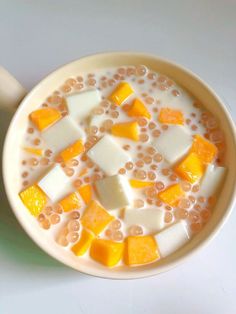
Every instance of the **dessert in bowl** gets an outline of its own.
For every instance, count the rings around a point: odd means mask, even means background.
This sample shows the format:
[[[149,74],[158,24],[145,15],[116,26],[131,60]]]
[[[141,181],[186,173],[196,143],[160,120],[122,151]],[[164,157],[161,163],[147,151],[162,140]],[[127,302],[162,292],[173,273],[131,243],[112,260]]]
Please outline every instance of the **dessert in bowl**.
[[[235,166],[232,162],[235,152],[235,139],[234,128],[229,116],[218,97],[193,74],[172,63],[149,55],[126,53],[112,53],[88,57],[69,64],[51,74],[43,81],[23,100],[9,128],[4,151],[4,176],[7,193],[14,211],[25,229],[36,242],[50,254],[69,266],[86,273],[111,278],[137,278],[162,272],[181,261],[213,236],[225,219],[234,200],[235,178]]]

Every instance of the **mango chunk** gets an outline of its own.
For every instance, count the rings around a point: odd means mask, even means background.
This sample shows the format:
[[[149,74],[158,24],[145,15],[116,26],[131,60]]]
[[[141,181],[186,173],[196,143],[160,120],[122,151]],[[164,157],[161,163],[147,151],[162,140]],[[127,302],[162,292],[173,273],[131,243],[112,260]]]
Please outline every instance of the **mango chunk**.
[[[180,184],[177,183],[168,187],[164,190],[158,193],[158,198],[165,203],[171,206],[176,206],[178,203],[179,199],[183,197],[185,194],[180,185]]]
[[[64,162],[66,162],[70,160],[75,157],[76,157],[80,154],[85,150],[82,140],[78,140],[71,145],[65,149],[60,153],[60,157],[62,158]]]
[[[201,160],[198,156],[198,155],[192,152],[193,153],[189,153],[175,168],[175,171],[181,178],[190,182],[193,183],[201,178],[204,172],[204,166]]]
[[[140,188],[152,186],[156,183],[155,182],[147,181],[138,180],[134,179],[130,179],[129,182],[132,188]]]
[[[61,114],[60,111],[54,108],[42,108],[44,109],[39,109],[37,110],[32,112],[29,117],[33,124],[41,131],[46,128],[50,125],[54,123],[61,118]]]
[[[85,204],[88,205],[90,202],[92,198],[92,186],[88,184],[86,185],[84,185],[78,188],[78,191]]]
[[[124,243],[114,242],[110,240],[98,239],[94,239],[91,245],[90,252],[91,259],[92,258],[96,261],[108,267],[112,267],[116,265],[121,259],[123,255],[124,247]]]
[[[136,98],[131,105],[128,111],[127,112],[128,116],[133,117],[144,117],[148,119],[152,118],[150,113],[146,107],[141,100],[140,100]]]
[[[89,231],[85,229],[83,229],[80,236],[79,241],[71,247],[71,251],[77,256],[81,256],[84,255],[89,248],[94,238],[94,235]]]
[[[33,147],[26,147],[22,148],[28,153],[30,153],[36,155],[41,156],[43,155],[43,151],[42,149],[38,149]]]
[[[190,149],[190,152],[192,152],[196,154],[203,163],[211,163],[215,157],[217,153],[217,147],[212,143],[204,138],[200,135],[195,135],[194,138],[192,146]]]
[[[155,240],[153,236],[128,236],[125,241],[125,247],[124,260],[125,264],[130,266],[135,265],[140,265],[152,262],[160,257],[157,249],[157,245]]]
[[[90,203],[85,210],[81,219],[81,222],[83,226],[91,231],[95,234],[98,235],[107,225],[110,222],[115,218],[109,214],[99,203],[94,200],[90,202]]]
[[[182,112],[181,111],[168,108],[161,108],[160,112],[158,116],[158,119],[160,123],[171,124],[179,125],[183,125],[184,121],[184,117]]]
[[[111,133],[116,136],[121,137],[128,138],[132,140],[137,141],[139,140],[139,130],[138,123],[135,121],[131,121],[133,122],[118,123],[113,125],[111,129]]]
[[[109,100],[116,104],[116,105],[120,105],[134,92],[131,86],[126,82],[121,82],[115,89],[109,97]]]
[[[59,203],[62,207],[64,211],[64,212],[68,212],[72,210],[79,209],[81,206],[80,200],[75,192],[73,192],[60,201]]]
[[[24,204],[28,209],[33,216],[38,216],[45,206],[47,202],[47,197],[41,189],[35,184],[31,186],[22,191],[19,195],[21,199]]]

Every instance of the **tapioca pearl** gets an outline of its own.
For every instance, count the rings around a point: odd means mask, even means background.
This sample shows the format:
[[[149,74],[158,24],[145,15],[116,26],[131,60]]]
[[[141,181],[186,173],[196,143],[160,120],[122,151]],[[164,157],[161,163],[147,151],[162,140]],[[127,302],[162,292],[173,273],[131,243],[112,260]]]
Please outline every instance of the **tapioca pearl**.
[[[168,79],[167,78],[166,84],[169,88],[170,87],[174,85],[174,82],[172,80]]]
[[[73,86],[77,83],[76,79],[72,78],[70,78],[66,80],[65,83],[66,85]]]
[[[138,76],[145,76],[147,74],[148,70],[144,65],[139,65],[137,66],[136,66],[135,70],[135,74]]]
[[[206,125],[208,129],[214,129],[218,127],[218,121],[215,119],[217,118],[212,117],[208,118],[208,120],[206,121]]]
[[[212,114],[206,111],[205,111],[201,113],[201,120],[202,122],[206,122],[208,120],[213,116],[210,115]]]
[[[129,104],[125,104],[122,106],[122,110],[125,112],[129,111],[130,107],[130,105]]]
[[[60,221],[60,216],[57,214],[52,214],[50,217],[50,223],[54,225],[59,223]]]
[[[102,127],[99,128],[100,132],[103,133],[107,130],[102,126]]]
[[[197,203],[198,204],[195,204],[193,208],[198,211],[201,211],[202,209],[201,205]]]
[[[167,77],[163,75],[159,75],[157,79],[157,82],[161,83],[165,83],[166,82],[168,78]]]
[[[142,150],[143,146],[142,145],[138,145],[137,148],[137,150]]]
[[[178,177],[177,175],[173,173],[173,174],[170,175],[169,178],[171,181],[177,181]]]
[[[157,113],[158,112],[158,108],[156,107],[154,107],[153,110],[154,113]]]
[[[137,156],[138,158],[142,159],[144,156],[144,154],[142,153],[138,153]]]
[[[156,138],[158,138],[160,136],[161,132],[161,131],[157,129],[152,131],[152,136]]]
[[[89,158],[86,163],[86,166],[89,168],[93,168],[94,166],[94,164]]]
[[[132,225],[134,226],[130,226],[128,230],[128,232],[130,236],[138,236],[143,234],[143,228],[141,226],[137,225]]]
[[[156,175],[153,171],[149,171],[148,174],[148,179],[152,181],[156,179]]]
[[[46,157],[51,157],[52,155],[52,151],[49,149],[47,149],[44,154]]]
[[[30,158],[29,160],[28,158],[27,164],[30,166],[37,166],[39,162],[36,158]]]
[[[106,229],[105,234],[105,236],[109,239],[111,239],[113,234],[112,230],[110,229]]]
[[[189,217],[188,217],[191,223],[192,222],[198,222],[200,218],[200,215],[198,211],[193,210],[189,212]]]
[[[174,213],[174,214],[177,220],[178,219],[186,219],[188,217],[188,213],[189,214],[187,210],[183,208],[177,208]]]
[[[53,210],[54,209],[50,206],[46,206],[48,207],[45,207],[43,211],[45,214],[45,215],[50,216],[52,214]]]
[[[47,103],[43,103],[42,106],[42,107],[46,107],[44,108],[48,107],[48,104]]]
[[[161,207],[163,204],[161,200],[159,199],[157,199],[155,203],[155,204],[157,207]]]
[[[131,76],[135,74],[135,68],[133,68],[129,67],[126,72],[127,74],[127,76]]]
[[[61,235],[60,235],[56,241],[58,244],[64,247],[68,246],[69,243],[66,237],[67,236]]]
[[[63,213],[63,209],[61,205],[59,204],[55,204],[53,208],[53,211],[58,214],[62,214]]]
[[[173,208],[171,206],[167,205],[165,206],[165,210],[170,211],[172,211]]]
[[[94,135],[90,135],[88,138],[88,141],[92,143],[93,144],[97,142],[98,140],[98,136]]]
[[[29,181],[25,180],[25,182],[24,180],[22,184],[25,188],[29,183]]]
[[[128,170],[132,170],[134,166],[135,165],[131,162],[127,162],[125,165],[126,169]]]
[[[21,176],[23,177],[21,178],[25,178],[30,174],[26,171],[24,171]]]
[[[179,200],[178,204],[178,208],[181,209],[186,209],[190,208],[191,204],[191,201],[187,198],[183,198]]]
[[[192,187],[192,192],[196,193],[200,190],[200,186],[197,184]]]
[[[126,169],[124,168],[120,168],[122,169],[119,169],[118,173],[121,174],[125,174],[126,173]]]
[[[33,141],[33,145],[38,146],[41,142],[42,141],[38,138],[35,138]]]
[[[32,134],[34,133],[34,128],[30,127],[27,129],[27,133]]]
[[[90,183],[90,177],[88,176],[86,177],[82,180],[86,183]]]
[[[100,115],[104,114],[104,108],[100,106],[92,110],[92,113],[96,115]]]
[[[110,101],[106,99],[105,99],[100,102],[100,106],[104,108],[108,108],[110,105]]]
[[[131,146],[127,144],[123,146],[123,149],[127,151],[130,150]]]
[[[198,202],[203,203],[205,203],[207,199],[205,197],[201,196],[199,198],[198,196],[198,200],[197,198]]]
[[[117,81],[120,80],[121,80],[121,76],[118,74],[114,74],[113,77],[113,79]]]
[[[186,119],[186,124],[189,125],[191,124],[191,119],[187,118],[189,119]]]
[[[141,132],[147,132],[147,128],[141,128]]]
[[[66,117],[64,116],[68,115],[68,112],[63,112],[61,113],[62,117]]]
[[[80,83],[79,83],[75,85],[74,84],[74,88],[75,90],[79,90],[83,89],[84,85]]]
[[[80,160],[84,162],[88,160],[88,158],[86,154],[83,154],[80,159]]]
[[[148,96],[145,98],[145,102],[148,104],[153,104],[154,102],[154,98],[150,96]]]
[[[154,204],[156,202],[152,199],[147,198],[146,202],[150,205]]]
[[[42,157],[44,158],[41,158],[40,162],[39,162],[41,166],[47,166],[49,164],[50,160],[48,158]]]
[[[141,142],[148,142],[149,140],[149,135],[147,134],[140,134],[139,139]]]
[[[191,115],[194,119],[196,117],[196,113],[192,112]]]
[[[70,218],[75,220],[80,218],[80,213],[77,211],[72,211],[74,212],[70,213]]]
[[[120,229],[121,228],[121,224],[120,220],[116,219],[117,220],[113,220],[110,224],[110,228],[116,230]]]
[[[146,150],[148,154],[153,155],[156,153],[156,149],[154,147],[150,146],[149,147],[148,146]]]
[[[164,84],[159,84],[158,87],[161,91],[164,91],[168,89],[168,86]]]
[[[71,86],[67,84],[65,84],[60,88],[62,92],[67,93],[69,93],[71,90]]]
[[[224,136],[222,131],[220,130],[216,130],[212,132],[209,135],[210,142],[211,141],[214,143],[219,143],[224,142]]]
[[[133,202],[133,206],[136,208],[143,208],[145,203],[144,202],[142,199],[135,199]]]
[[[203,222],[207,222],[209,219],[211,215],[211,211],[208,209],[203,209],[200,213],[201,219],[202,217]]]
[[[61,167],[64,168],[66,167],[66,164],[63,162],[61,162]]]
[[[126,69],[123,67],[119,68],[118,68],[117,72],[119,73],[117,74],[124,75],[126,74]]]
[[[75,232],[79,230],[80,228],[80,224],[77,220],[73,219],[74,220],[69,221],[67,225],[69,231],[75,231]]]
[[[156,171],[158,168],[159,167],[155,164],[151,164],[153,165],[150,165],[150,169]]]
[[[94,174],[91,176],[91,180],[92,182],[102,179],[103,176],[99,174]]]
[[[111,116],[113,119],[117,119],[119,116],[119,112],[117,111],[113,111],[111,112]]]
[[[46,230],[50,229],[51,224],[50,223],[49,219],[44,219],[40,224],[41,227]]]
[[[162,155],[159,153],[158,153],[153,156],[153,160],[158,163],[160,163],[163,159]]]
[[[87,82],[88,85],[91,86],[95,86],[96,84],[96,80],[93,78],[89,78]]]
[[[78,76],[77,79],[77,81],[81,83],[82,81],[83,83],[83,79],[84,80],[82,76]]]
[[[64,170],[66,175],[70,177],[72,177],[73,176],[75,172],[73,168],[65,167]]]
[[[141,127],[145,127],[148,123],[147,119],[145,118],[138,118],[137,121],[139,126]]]
[[[141,85],[142,83],[143,85],[145,81],[142,79],[140,79],[136,82]]]
[[[163,168],[161,171],[164,176],[169,176],[171,174],[171,170],[167,168]]]
[[[177,97],[180,96],[180,92],[178,90],[174,89],[175,90],[171,90],[173,91],[171,92],[173,96]]]
[[[144,156],[143,160],[145,164],[151,164],[152,162],[152,157],[148,155],[146,156]]]
[[[66,238],[67,238],[68,242],[73,243],[77,242],[79,238],[79,234],[77,232],[71,231],[73,232],[69,232]]]
[[[119,230],[115,230],[112,235],[112,239],[115,241],[122,241],[124,237],[122,232]]]
[[[75,167],[79,165],[79,161],[75,159],[72,159],[71,161],[70,159],[69,166],[67,162],[67,164],[68,166],[73,167]]]
[[[41,213],[41,214],[38,215],[37,219],[40,224],[44,219],[46,219],[45,215]]]
[[[88,75],[88,78],[91,78],[95,76],[95,74],[93,73],[88,73],[87,77]]]
[[[165,214],[164,218],[164,222],[167,223],[171,223],[173,220],[173,214],[171,212],[167,211]]]
[[[165,187],[164,183],[161,181],[159,181],[155,183],[155,186],[158,191],[159,189],[159,191],[164,189]]]
[[[202,224],[199,222],[195,222],[197,223],[192,223],[190,226],[191,231],[194,233],[195,233],[199,232],[202,228]]]
[[[195,131],[198,129],[197,124],[196,126],[195,124],[191,126],[191,128],[194,132]]]
[[[157,193],[156,189],[153,187],[151,187],[144,190],[145,195],[149,198],[151,198],[151,199],[156,197]]]
[[[109,79],[108,82],[109,86],[113,86],[115,84],[115,80],[113,79]]]
[[[169,128],[167,124],[166,126],[165,124],[161,126],[162,130],[164,130],[164,131],[168,129]],[[154,130],[154,132],[155,132],[155,131]]]
[[[79,188],[82,184],[82,180],[78,179],[74,181],[73,185],[75,188]]]
[[[93,144],[90,142],[85,142],[84,146],[86,150],[89,150],[92,146]]]
[[[61,96],[57,95],[52,95],[52,96],[48,98],[48,102],[53,105],[60,105],[62,103],[63,99]]]
[[[151,87],[155,87],[154,88],[158,86],[157,82],[153,82],[151,85],[153,86]]]
[[[191,184],[189,182],[185,181],[180,181],[180,184],[183,191],[188,192],[191,190]]]
[[[26,160],[22,160],[21,164],[24,165],[28,164],[27,163],[27,161]]]
[[[195,204],[196,203],[196,199],[193,195],[189,195],[188,198],[192,204]]]
[[[136,161],[135,165],[140,168],[142,168],[144,165],[144,161],[143,160],[140,160]]]
[[[67,108],[65,104],[63,103],[58,106],[59,111],[64,112],[68,109]]]
[[[156,73],[151,72],[147,74],[147,78],[151,80],[152,80],[156,79],[156,75],[157,77]]]

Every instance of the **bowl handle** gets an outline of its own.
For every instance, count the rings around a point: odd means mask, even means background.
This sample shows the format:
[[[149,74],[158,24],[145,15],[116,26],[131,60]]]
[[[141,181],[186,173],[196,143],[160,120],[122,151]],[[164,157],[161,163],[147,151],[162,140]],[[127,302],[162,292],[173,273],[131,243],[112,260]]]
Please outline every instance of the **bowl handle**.
[[[18,108],[17,107],[21,101],[25,96],[27,92],[19,82],[6,70],[1,66],[0,67],[0,106],[1,108],[5,108],[9,110],[14,111]]]

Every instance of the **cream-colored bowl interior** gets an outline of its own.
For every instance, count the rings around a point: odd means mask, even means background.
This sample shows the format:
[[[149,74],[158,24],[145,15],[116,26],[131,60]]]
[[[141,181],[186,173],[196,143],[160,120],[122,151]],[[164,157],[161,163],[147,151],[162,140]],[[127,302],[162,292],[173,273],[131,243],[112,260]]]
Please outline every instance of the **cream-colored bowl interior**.
[[[66,65],[52,73],[36,86],[27,96],[22,102],[15,115],[9,128],[4,147],[3,168],[4,180],[7,194],[11,205],[17,218],[30,237],[47,253],[63,263],[79,271],[92,275],[110,278],[124,279],[144,277],[160,273],[169,269],[182,261],[209,241],[221,227],[233,206],[235,195],[236,167],[235,159],[236,153],[236,146],[234,125],[222,102],[212,90],[202,81],[192,73],[175,64],[151,55],[136,53],[118,53],[98,54],[97,55],[86,57]],[[19,160],[20,146],[27,124],[28,114],[42,104],[43,101],[69,77],[78,75],[85,72],[93,72],[98,69],[126,65],[137,65],[143,64],[155,71],[165,74],[181,85],[200,101],[200,102],[220,120],[221,126],[225,133],[227,142],[227,162],[228,171],[226,179],[212,217],[204,229],[185,246],[169,257],[148,265],[133,268],[129,268],[124,266],[112,269],[106,268],[92,261],[85,260],[74,256],[73,254],[57,245],[54,240],[47,236],[47,232],[43,231],[39,226],[36,220],[31,216],[23,205],[18,196],[20,185],[20,173]]]

